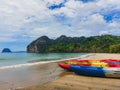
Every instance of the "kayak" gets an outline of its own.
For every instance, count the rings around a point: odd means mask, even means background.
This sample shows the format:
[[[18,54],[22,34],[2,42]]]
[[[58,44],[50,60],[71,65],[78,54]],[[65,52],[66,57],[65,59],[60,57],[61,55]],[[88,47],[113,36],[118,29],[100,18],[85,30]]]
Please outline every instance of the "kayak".
[[[104,62],[120,62],[120,60],[114,59],[105,59],[100,61]]]
[[[98,60],[85,60],[73,59],[74,60],[69,60],[64,63],[69,64],[85,64],[98,63],[103,63],[101,62],[106,63],[119,63],[120,65],[120,60],[114,59],[110,59]]]
[[[69,71],[71,71],[70,68],[71,64],[67,64],[62,63],[58,64],[60,67]],[[79,66],[92,66],[89,64],[82,64],[80,65],[79,63]],[[72,64],[76,66],[78,64]]]
[[[72,66],[71,64],[70,69],[71,70],[77,74],[82,75],[90,76],[101,77],[111,77],[120,78],[120,68],[106,68],[98,67],[84,66]]]
[[[71,71],[70,67],[71,65],[74,66],[86,66],[97,67],[110,68],[120,68],[120,64],[109,64],[103,63],[99,63],[85,64],[69,64],[62,63],[58,64],[60,67],[69,71]]]
[[[61,66],[60,67],[69,71],[70,71],[70,64],[63,64],[61,63],[57,65]]]

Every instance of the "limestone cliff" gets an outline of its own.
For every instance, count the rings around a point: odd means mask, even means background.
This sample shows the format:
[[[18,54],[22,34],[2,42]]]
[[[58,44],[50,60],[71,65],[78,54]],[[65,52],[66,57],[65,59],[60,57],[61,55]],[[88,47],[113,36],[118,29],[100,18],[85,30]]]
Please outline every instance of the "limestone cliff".
[[[47,47],[50,46],[50,45],[52,41],[52,40],[47,37],[47,36],[43,36],[34,41],[30,44],[27,46],[27,52],[32,53],[41,53],[45,52]]]

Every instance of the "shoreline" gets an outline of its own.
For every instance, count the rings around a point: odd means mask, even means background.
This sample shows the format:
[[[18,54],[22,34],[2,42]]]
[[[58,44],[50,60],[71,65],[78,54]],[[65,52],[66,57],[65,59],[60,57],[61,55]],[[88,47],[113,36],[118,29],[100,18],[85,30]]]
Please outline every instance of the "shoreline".
[[[87,55],[83,55],[78,57],[66,59],[59,60],[53,61],[38,62],[34,63],[24,64],[16,65],[12,66],[0,67],[0,90],[13,90],[17,88],[30,87],[28,86],[34,85],[41,84],[52,81],[60,77],[60,74],[65,71],[66,70],[64,70],[58,66],[58,63],[63,62],[70,59],[74,59],[86,57],[92,55],[90,54],[85,54]]]
[[[58,78],[60,74],[61,73],[65,71],[57,66],[59,65],[56,64],[59,64],[54,62],[52,63],[39,64],[27,67],[14,68],[10,69],[12,68],[8,69],[1,69],[0,72],[0,90],[15,90],[17,88],[29,87],[29,86],[38,84],[42,84],[47,82],[52,81]]]
[[[71,72],[64,72],[66,73],[61,73],[60,76],[62,77],[60,77],[55,80],[49,82],[43,83],[45,84],[32,85],[29,87],[27,87],[19,89],[17,90],[119,90],[120,86],[120,79],[110,78],[105,78],[95,77],[91,77],[79,75],[77,75]],[[98,53],[93,54],[95,55],[91,55],[80,59],[92,59],[90,60],[99,59],[120,59],[120,54],[114,54]]]
[[[31,63],[19,64],[15,65],[5,66],[0,67],[0,70],[5,69],[9,69],[16,68],[25,67],[37,65],[50,63],[59,62],[60,62],[72,59],[79,59],[93,55],[94,54],[84,54],[86,55],[82,55],[77,57],[65,59],[58,60],[44,61],[35,62]]]

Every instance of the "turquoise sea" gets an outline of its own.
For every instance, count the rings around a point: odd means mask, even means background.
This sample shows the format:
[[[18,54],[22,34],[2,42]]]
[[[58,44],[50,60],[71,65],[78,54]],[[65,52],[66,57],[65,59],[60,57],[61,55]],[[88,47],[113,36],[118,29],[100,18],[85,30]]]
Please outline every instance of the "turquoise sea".
[[[78,53],[46,53],[42,54],[28,53],[0,53],[0,67],[7,66],[17,65],[22,64],[35,63],[33,62],[48,61],[59,60],[72,58],[77,57],[79,57],[83,55],[87,55],[86,54]]]

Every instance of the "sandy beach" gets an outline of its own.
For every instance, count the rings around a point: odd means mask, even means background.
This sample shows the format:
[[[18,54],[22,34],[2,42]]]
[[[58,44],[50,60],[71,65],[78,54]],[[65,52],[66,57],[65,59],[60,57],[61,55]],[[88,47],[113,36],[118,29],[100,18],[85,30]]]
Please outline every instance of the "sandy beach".
[[[57,62],[46,63],[42,64],[38,64],[30,66],[28,66],[6,69],[1,69],[0,72],[0,90],[119,90],[120,86],[120,79],[108,78],[104,78],[90,77],[77,75],[72,72],[70,72],[66,71],[58,66],[58,63],[61,63],[61,61],[57,61]],[[115,59],[120,59],[120,54],[91,54],[87,56],[80,59]]]
[[[71,72],[65,72],[64,70],[61,72],[62,73],[58,75],[62,76],[58,78],[58,79],[47,82],[43,84],[33,85],[31,85],[30,87],[26,87],[18,90],[119,90],[120,86],[120,79],[108,78],[104,78],[92,77],[77,75]],[[93,55],[85,57],[86,58],[81,58],[84,59],[120,59],[120,54],[93,54]],[[57,67],[58,68],[60,69],[61,68]]]

